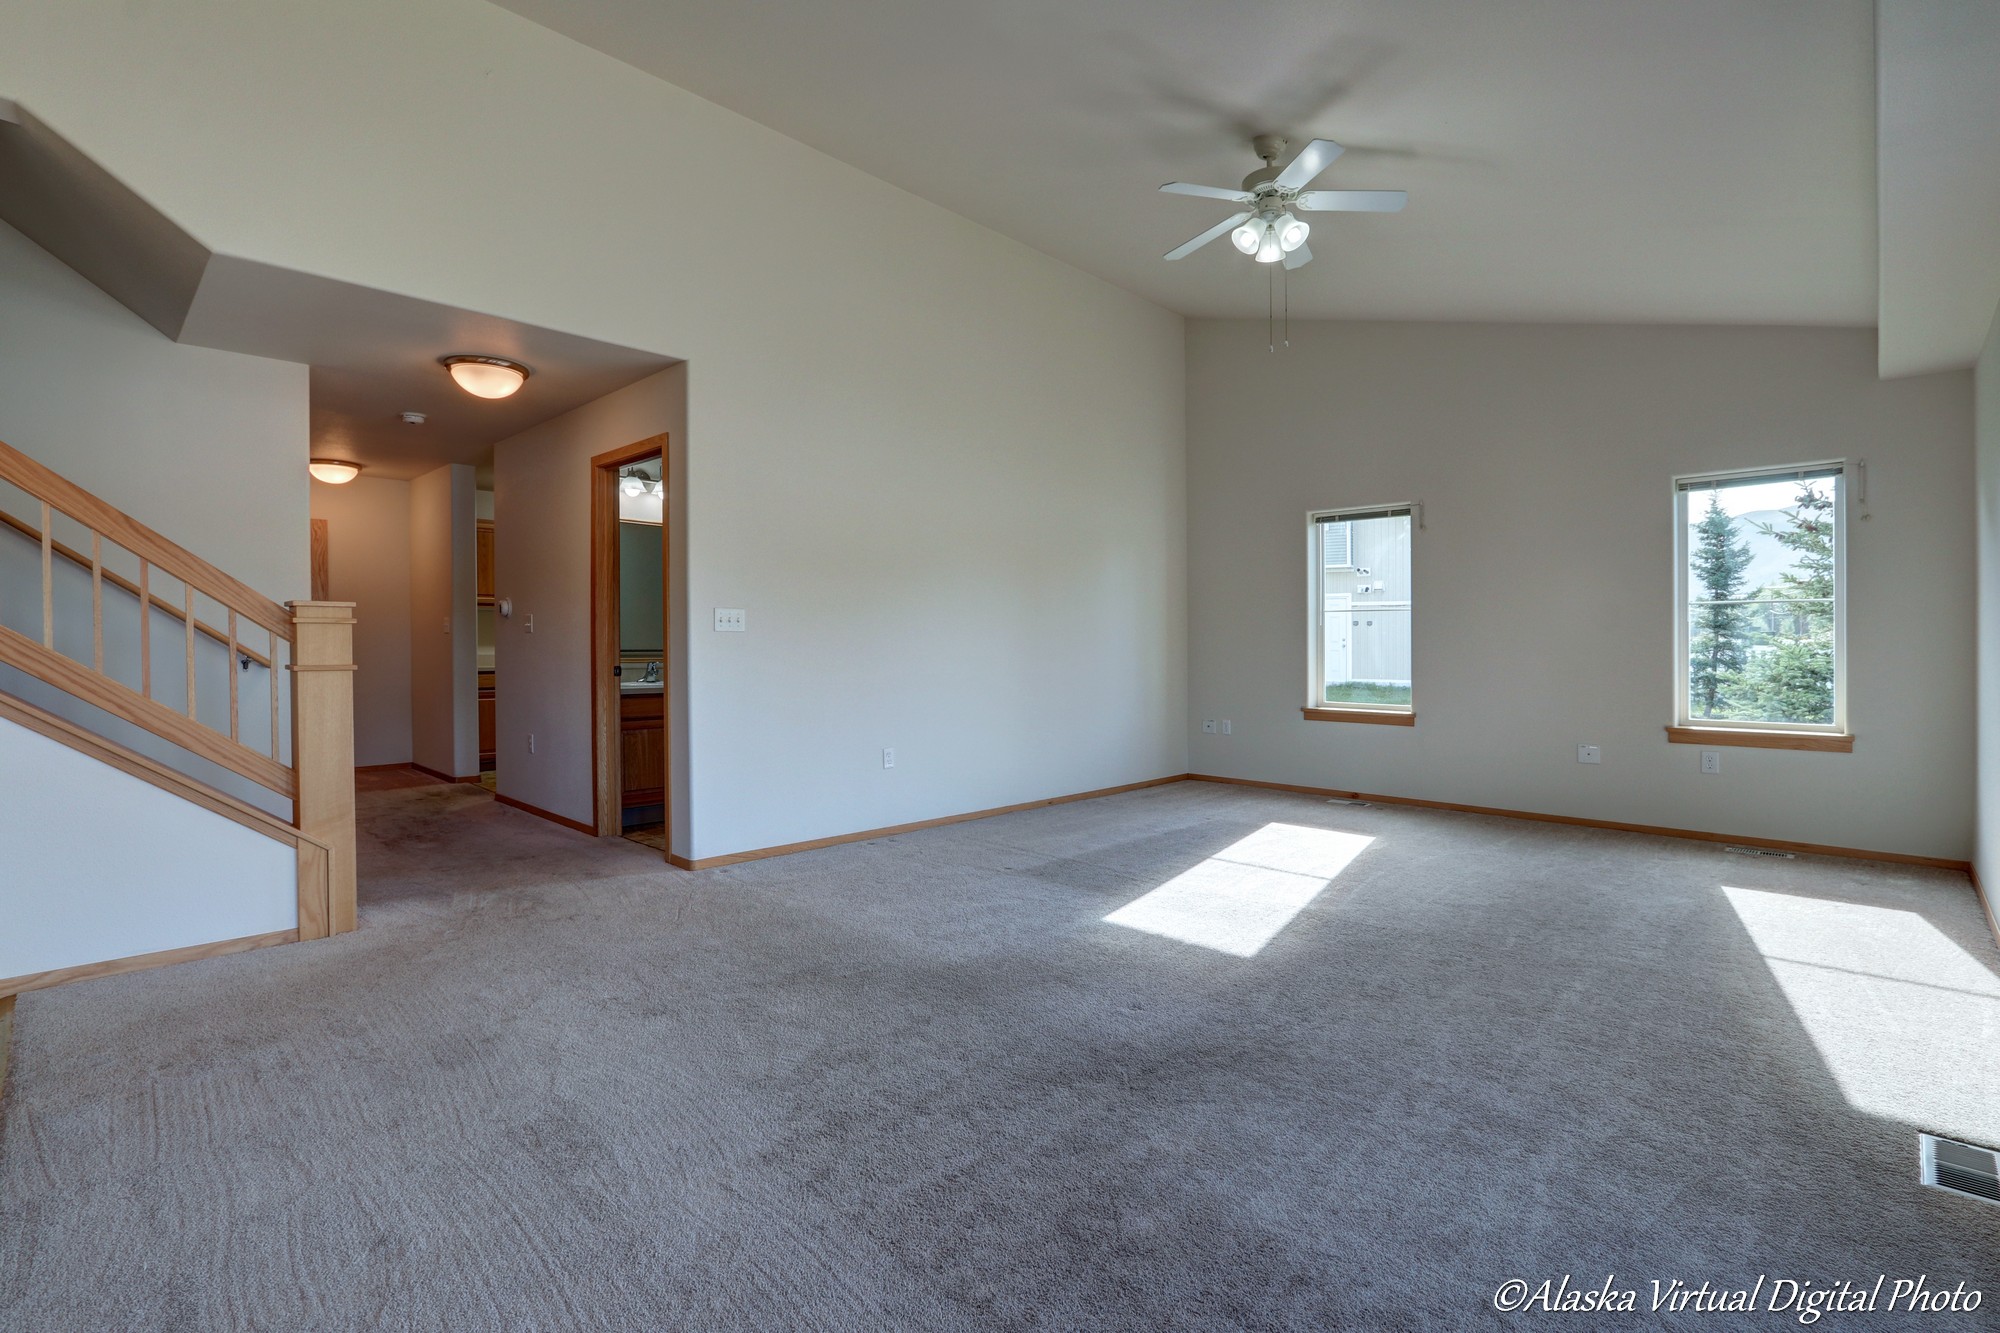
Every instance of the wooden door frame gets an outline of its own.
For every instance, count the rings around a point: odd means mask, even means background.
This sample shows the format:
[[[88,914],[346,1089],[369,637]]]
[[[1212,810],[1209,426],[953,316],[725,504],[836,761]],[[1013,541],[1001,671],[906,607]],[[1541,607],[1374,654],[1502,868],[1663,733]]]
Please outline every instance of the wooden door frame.
[[[669,435],[665,432],[591,458],[591,622],[593,823],[599,836],[622,835],[621,694],[611,669],[618,663],[619,551],[618,485],[623,467],[658,455],[664,487],[669,484]],[[671,860],[673,774],[672,753],[672,581],[669,510],[663,498],[661,533],[662,553],[662,692],[663,818],[667,829],[665,859]]]

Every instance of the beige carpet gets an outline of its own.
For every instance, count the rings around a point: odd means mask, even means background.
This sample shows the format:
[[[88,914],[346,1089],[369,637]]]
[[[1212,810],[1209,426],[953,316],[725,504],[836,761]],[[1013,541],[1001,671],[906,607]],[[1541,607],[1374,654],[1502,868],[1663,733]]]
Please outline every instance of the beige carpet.
[[[427,784],[364,793],[364,928],[347,937],[28,994],[20,1000],[0,1159],[0,1329],[1472,1329],[1528,1326],[1490,1307],[1508,1277],[1745,1282],[1760,1273],[1823,1282],[1923,1275],[1989,1289],[1974,1321],[1877,1313],[1852,1327],[1971,1327],[2000,1304],[2000,1209],[1918,1187],[1914,1126],[2000,1138],[2000,964],[1963,876],[1858,863],[1747,860],[1698,844],[1188,783],[692,875],[625,839],[594,840],[497,805],[475,787]],[[1766,1314],[1728,1326],[1797,1329],[1794,1315]],[[1630,1326],[1713,1328],[1694,1315]]]

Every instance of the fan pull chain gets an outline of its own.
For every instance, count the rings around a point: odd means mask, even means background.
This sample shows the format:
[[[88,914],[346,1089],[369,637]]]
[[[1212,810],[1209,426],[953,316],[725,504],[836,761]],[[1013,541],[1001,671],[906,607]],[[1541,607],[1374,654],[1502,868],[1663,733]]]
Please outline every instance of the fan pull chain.
[[[1267,279],[1267,350],[1275,354],[1275,276],[1271,271],[1271,266],[1266,265]]]
[[[1288,349],[1290,345],[1289,334],[1289,274],[1290,270],[1287,266],[1283,279],[1284,297],[1284,344]]]

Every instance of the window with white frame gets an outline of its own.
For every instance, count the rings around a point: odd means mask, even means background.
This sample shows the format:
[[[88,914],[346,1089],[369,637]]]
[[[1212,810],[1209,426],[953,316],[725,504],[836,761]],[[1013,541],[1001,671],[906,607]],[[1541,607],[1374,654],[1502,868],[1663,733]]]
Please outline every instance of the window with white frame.
[[[1677,478],[1677,722],[1683,726],[1844,732],[1846,727],[1844,589],[1844,464],[1826,463]]]
[[[1309,706],[1408,712],[1413,704],[1411,653],[1412,598],[1411,559],[1412,509],[1408,505],[1315,513],[1310,525],[1311,603]]]

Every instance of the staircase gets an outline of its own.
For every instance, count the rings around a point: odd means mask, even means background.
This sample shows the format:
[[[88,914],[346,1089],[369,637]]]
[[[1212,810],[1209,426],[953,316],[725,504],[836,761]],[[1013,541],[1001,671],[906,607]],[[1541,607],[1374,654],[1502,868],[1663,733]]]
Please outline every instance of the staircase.
[[[66,981],[267,944],[320,938],[355,927],[352,604],[306,601],[279,604],[5,444],[0,444],[0,996]]]

